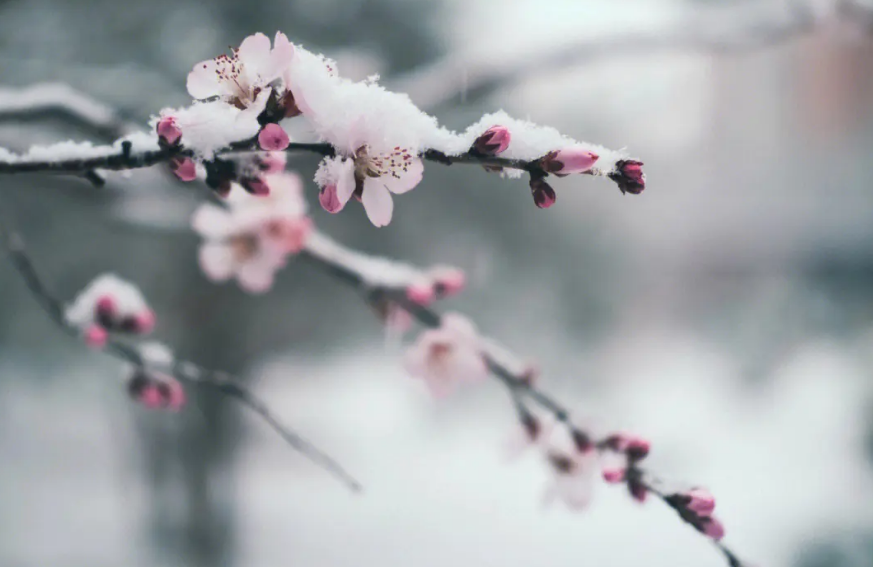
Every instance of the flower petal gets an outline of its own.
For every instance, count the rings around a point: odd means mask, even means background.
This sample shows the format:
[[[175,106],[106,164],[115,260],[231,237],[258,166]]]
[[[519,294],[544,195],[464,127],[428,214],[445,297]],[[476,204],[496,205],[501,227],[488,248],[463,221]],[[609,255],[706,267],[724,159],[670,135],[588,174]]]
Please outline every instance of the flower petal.
[[[237,55],[249,77],[259,76],[263,77],[269,81],[268,75],[272,72],[271,45],[270,39],[264,34],[260,32],[245,38],[238,48]]]
[[[354,176],[354,161],[346,158],[338,168],[337,175],[337,197],[342,205],[346,204],[353,194],[355,190],[356,184]]]
[[[423,177],[423,162],[419,157],[414,157],[403,166],[399,166],[393,170],[398,176],[390,175],[385,175],[380,178],[384,183],[388,190],[396,194],[402,194],[411,190],[417,186]]]
[[[237,279],[241,287],[246,291],[257,294],[263,293],[269,290],[273,283],[274,278],[275,268],[261,261],[253,260],[241,265],[237,273]]]
[[[204,237],[210,239],[221,239],[233,232],[233,228],[232,215],[226,210],[213,204],[205,203],[198,208],[193,215],[191,221],[192,228],[199,234]]]
[[[226,89],[223,83],[218,77],[218,65],[215,60],[211,59],[196,64],[188,75],[186,84],[189,94],[196,99],[203,99],[215,96],[222,96],[226,94]]]
[[[231,248],[223,244],[215,243],[206,243],[200,248],[198,256],[200,266],[207,278],[216,282],[224,281],[230,278],[233,274],[235,266],[235,262],[233,252]]]
[[[378,227],[383,227],[390,223],[393,213],[393,201],[390,192],[383,182],[383,178],[367,178],[364,183],[362,202],[368,217],[373,224]]]

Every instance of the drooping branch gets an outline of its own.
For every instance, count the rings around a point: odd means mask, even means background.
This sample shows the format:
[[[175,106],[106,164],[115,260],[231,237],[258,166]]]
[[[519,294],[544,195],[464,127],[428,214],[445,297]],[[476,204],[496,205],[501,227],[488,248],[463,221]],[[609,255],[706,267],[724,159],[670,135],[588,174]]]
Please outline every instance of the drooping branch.
[[[311,461],[331,474],[353,491],[361,490],[361,484],[335,460],[281,422],[267,405],[226,372],[208,370],[192,362],[174,359],[168,366],[154,368],[171,376],[184,383],[211,389],[240,403],[258,416],[282,437],[284,441]],[[38,274],[25,248],[23,238],[4,223],[0,221],[0,238],[8,254],[10,261],[24,281],[29,291],[58,327],[69,335],[81,339],[81,330],[70,323],[65,315],[63,304],[50,293]],[[140,350],[131,344],[110,338],[102,349],[108,355],[139,368],[154,367],[154,363],[146,360]]]
[[[393,303],[407,312],[421,325],[428,328],[440,328],[443,318],[437,311],[409,298],[407,286],[381,283],[372,273],[387,260],[375,258],[347,248],[319,233],[314,233],[309,238],[301,256],[315,266],[359,292],[365,301],[377,308],[385,301]],[[492,376],[508,389],[523,426],[528,426],[532,415],[524,402],[532,402],[570,429],[575,439],[584,439],[600,452],[614,449],[615,435],[608,435],[598,439],[574,423],[571,411],[559,401],[541,389],[526,375],[519,358],[492,339],[483,338],[482,355]],[[687,512],[671,493],[661,488],[667,484],[649,472],[631,463],[624,481],[631,490],[635,483],[639,488],[653,494],[674,510],[688,523],[694,525],[694,517],[687,517]],[[742,567],[742,563],[734,552],[718,540],[713,540],[714,545],[723,553],[730,567]]]

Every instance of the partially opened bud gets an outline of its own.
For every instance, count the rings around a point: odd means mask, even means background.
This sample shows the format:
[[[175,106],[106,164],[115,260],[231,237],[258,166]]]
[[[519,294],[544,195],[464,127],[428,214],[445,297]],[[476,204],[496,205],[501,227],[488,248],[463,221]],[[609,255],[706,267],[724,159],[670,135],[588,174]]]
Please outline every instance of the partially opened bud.
[[[490,128],[477,138],[473,144],[472,149],[481,154],[486,155],[496,155],[506,150],[510,144],[511,136],[509,131],[506,127],[497,125]]]
[[[621,160],[616,163],[615,171],[610,173],[608,176],[616,182],[623,193],[640,194],[645,188],[646,177],[642,170],[643,163],[635,160]]]
[[[271,123],[264,126],[258,135],[258,142],[261,149],[269,151],[281,151],[286,149],[290,143],[290,138],[283,128],[277,124]]]
[[[699,526],[696,526],[702,533],[716,541],[720,541],[725,535],[725,529],[723,524],[717,519],[713,517],[703,517]]]
[[[607,468],[603,468],[602,473],[604,480],[608,483],[615,484],[623,482],[625,478],[626,469],[620,467],[611,467]]]
[[[649,441],[640,437],[629,437],[626,442],[625,451],[629,459],[633,462],[637,462],[645,458],[650,453],[650,445]]]
[[[195,163],[191,158],[185,157],[173,157],[170,162],[170,167],[172,171],[181,181],[188,182],[195,180],[197,176]]]
[[[715,500],[712,494],[704,488],[693,488],[683,495],[688,499],[686,507],[690,510],[701,516],[710,516],[714,510],[715,506]]]
[[[454,295],[463,290],[466,284],[466,277],[464,272],[460,269],[449,267],[437,267],[429,272],[433,276],[436,293],[441,296],[449,296]]]
[[[337,213],[343,209],[344,205],[337,196],[337,187],[334,183],[321,187],[319,194],[319,201],[324,210],[333,214]]]
[[[597,154],[591,151],[576,147],[573,147],[550,152],[540,160],[540,166],[548,173],[564,175],[588,171],[596,162],[600,158]]]
[[[537,207],[544,209],[551,207],[556,202],[556,194],[552,187],[542,178],[532,178],[530,184],[533,199]]]
[[[156,126],[156,132],[158,135],[160,142],[169,146],[173,146],[177,144],[183,135],[181,129],[177,126],[175,118],[171,116],[167,116],[160,119]]]
[[[153,372],[139,367],[128,381],[128,391],[133,399],[149,409],[160,409],[179,410],[186,404],[186,397],[183,386],[173,377],[162,373]]]

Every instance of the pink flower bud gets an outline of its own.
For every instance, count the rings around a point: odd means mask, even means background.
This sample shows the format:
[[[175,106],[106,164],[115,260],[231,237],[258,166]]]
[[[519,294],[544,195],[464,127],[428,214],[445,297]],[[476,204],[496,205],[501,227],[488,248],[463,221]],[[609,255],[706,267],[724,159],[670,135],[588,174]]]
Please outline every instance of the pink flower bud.
[[[177,410],[184,406],[186,402],[185,392],[181,384],[173,377],[168,375],[153,373],[141,368],[134,373],[128,383],[128,392],[133,399],[149,409],[164,409]]]
[[[432,285],[425,283],[417,283],[409,286],[406,291],[407,298],[411,301],[421,305],[429,305],[435,298],[435,293]]]
[[[620,483],[624,481],[625,477],[626,470],[621,467],[609,467],[607,468],[603,468],[602,473],[604,479],[607,483],[614,484]]]
[[[319,201],[324,210],[333,214],[337,213],[344,208],[344,204],[339,199],[337,195],[337,189],[336,185],[327,185],[322,187],[319,193]]]
[[[182,181],[187,182],[195,180],[197,176],[195,163],[191,158],[185,157],[175,157],[170,162],[171,171]]]
[[[283,128],[277,124],[270,123],[264,126],[258,135],[259,146],[263,149],[269,151],[281,151],[286,149],[290,143],[290,138]]]
[[[107,295],[99,298],[95,305],[95,315],[97,320],[102,326],[107,327],[112,326],[114,317],[116,312],[116,305],[114,299]]]
[[[629,437],[626,442],[624,449],[630,459],[635,462],[643,459],[650,453],[650,444],[648,440],[638,437]]]
[[[550,152],[540,160],[540,164],[545,172],[564,175],[588,171],[595,164],[599,157],[598,155],[591,151],[576,147],[573,147]]]
[[[177,125],[175,118],[171,116],[167,116],[160,119],[156,127],[156,131],[159,137],[160,141],[167,145],[171,146],[176,145],[182,136],[182,132]]]
[[[263,177],[245,177],[240,179],[240,183],[245,190],[249,193],[256,196],[265,196],[270,194],[270,189]]]
[[[685,495],[689,500],[686,507],[690,510],[701,516],[710,516],[714,510],[715,506],[715,500],[710,492],[702,488],[695,488],[688,491]]]
[[[707,517],[702,519],[702,524],[698,529],[707,536],[717,541],[721,540],[725,534],[725,529],[723,524],[717,519],[713,517]]]
[[[509,131],[506,127],[497,125],[490,128],[475,140],[472,149],[481,154],[486,155],[496,155],[506,150],[510,143],[511,136]]]
[[[106,329],[99,325],[90,325],[85,332],[84,338],[87,345],[92,348],[99,349],[105,346],[108,336]]]
[[[462,291],[466,284],[466,277],[464,271],[454,268],[440,268],[435,271],[434,275],[434,279],[438,294],[442,296],[449,296],[454,295]]]
[[[645,188],[645,183],[646,177],[642,170],[643,163],[635,160],[621,160],[616,163],[615,171],[610,173],[608,176],[616,182],[623,193],[640,194]]]
[[[556,202],[556,195],[552,187],[542,178],[536,178],[531,180],[530,185],[533,199],[537,207],[544,209],[551,207]]]
[[[150,384],[143,387],[136,399],[146,407],[149,409],[159,409],[163,404],[163,398],[156,384]]]

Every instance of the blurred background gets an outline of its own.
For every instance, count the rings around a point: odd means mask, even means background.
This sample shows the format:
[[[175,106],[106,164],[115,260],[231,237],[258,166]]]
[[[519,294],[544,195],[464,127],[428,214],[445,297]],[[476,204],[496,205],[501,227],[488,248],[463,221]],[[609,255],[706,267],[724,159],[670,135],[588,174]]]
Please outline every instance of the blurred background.
[[[445,262],[468,270],[471,288],[443,307],[466,312],[487,332],[541,363],[544,386],[594,424],[642,432],[654,442],[650,466],[669,478],[702,484],[716,494],[729,545],[756,566],[844,567],[873,565],[873,127],[873,6],[862,1],[714,0],[294,0],[247,2],[236,0],[1,0],[0,5],[0,82],[4,88],[53,81],[70,84],[142,124],[161,107],[186,105],[185,76],[196,61],[215,56],[251,33],[283,31],[294,41],[337,58],[341,74],[358,80],[375,73],[454,129],[499,108],[581,139],[627,150],[645,162],[649,186],[641,196],[622,196],[608,180],[568,178],[557,182],[558,206],[538,211],[524,181],[505,181],[472,167],[430,167],[420,188],[396,200],[395,220],[376,230],[357,206],[333,217],[320,210],[310,181],[314,222],[347,245],[424,265]],[[724,566],[724,557],[657,501],[638,507],[619,489],[600,486],[591,509],[581,514],[541,506],[547,472],[533,459],[508,464],[503,449],[515,417],[499,384],[490,382],[438,402],[400,368],[400,346],[387,341],[378,322],[355,294],[302,262],[288,266],[269,295],[258,297],[207,282],[196,266],[197,239],[185,223],[205,193],[155,172],[142,172],[98,190],[78,179],[43,176],[5,178],[1,206],[25,237],[46,280],[61,298],[70,298],[96,274],[111,270],[139,284],[159,315],[157,335],[183,357],[238,374],[292,426],[337,457],[366,485],[355,497],[291,450],[255,418],[210,392],[191,392],[192,404],[178,416],[146,412],[126,399],[121,366],[72,342],[48,321],[10,266],[0,267],[0,565],[123,566],[446,565]],[[57,120],[1,121],[0,146],[14,149],[61,139],[95,139],[93,132]],[[317,164],[312,155],[290,163],[309,182]]]

